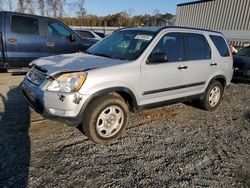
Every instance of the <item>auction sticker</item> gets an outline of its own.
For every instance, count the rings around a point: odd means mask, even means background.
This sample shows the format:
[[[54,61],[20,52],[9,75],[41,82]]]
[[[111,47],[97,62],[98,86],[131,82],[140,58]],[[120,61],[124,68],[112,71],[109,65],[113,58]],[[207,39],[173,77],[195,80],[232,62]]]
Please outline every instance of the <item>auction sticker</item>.
[[[153,37],[149,35],[136,35],[134,39],[141,40],[150,41]]]

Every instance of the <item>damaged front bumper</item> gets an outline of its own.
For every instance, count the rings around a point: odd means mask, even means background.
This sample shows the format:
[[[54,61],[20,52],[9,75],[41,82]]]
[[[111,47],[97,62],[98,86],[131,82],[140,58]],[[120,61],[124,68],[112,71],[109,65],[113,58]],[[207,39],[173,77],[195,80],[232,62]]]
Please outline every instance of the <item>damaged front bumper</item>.
[[[82,123],[83,118],[83,114],[85,106],[87,106],[83,104],[89,99],[89,95],[83,95],[77,92],[73,93],[69,93],[49,91],[41,88],[34,85],[26,78],[25,78],[22,84],[23,93],[26,99],[32,108],[37,112],[41,114],[46,118],[62,122],[70,126],[74,126],[75,127]]]

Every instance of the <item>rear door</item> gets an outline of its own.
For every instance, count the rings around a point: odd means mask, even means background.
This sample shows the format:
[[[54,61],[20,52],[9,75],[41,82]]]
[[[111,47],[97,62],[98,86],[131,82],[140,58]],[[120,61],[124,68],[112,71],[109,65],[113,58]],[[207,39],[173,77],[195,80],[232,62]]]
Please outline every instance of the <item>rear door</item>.
[[[13,14],[6,14],[5,19],[6,26],[5,27],[5,37],[7,57],[11,67],[27,66],[30,61],[43,56],[47,56],[46,50],[42,50],[45,42],[43,38],[40,34],[41,29],[40,24],[40,18],[27,15]]]
[[[211,49],[209,44],[206,38],[203,34],[195,33],[186,33],[184,34],[185,56],[185,62],[184,60],[182,66],[187,67],[185,68],[187,69],[183,70],[184,76],[184,83],[186,86],[185,90],[186,96],[189,96],[199,94],[203,91],[206,83],[213,74],[218,68],[218,62],[216,62],[213,58],[211,54]]]
[[[223,75],[226,75],[227,83],[228,84],[229,84],[232,78],[233,72],[233,61],[232,56],[230,52],[229,47],[226,41],[222,35],[218,35],[212,34],[213,35],[209,35],[210,39],[211,39],[213,44],[217,50],[218,52],[217,58],[218,68],[219,70],[223,71]]]

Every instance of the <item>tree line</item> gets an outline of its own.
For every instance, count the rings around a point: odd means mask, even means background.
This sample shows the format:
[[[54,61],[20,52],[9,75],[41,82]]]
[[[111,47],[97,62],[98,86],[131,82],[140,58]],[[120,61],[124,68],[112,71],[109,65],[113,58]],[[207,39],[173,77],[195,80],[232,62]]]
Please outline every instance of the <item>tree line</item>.
[[[0,0],[0,8],[18,12],[32,14],[38,14],[38,15],[51,17],[59,19],[68,25],[75,26],[109,26],[118,27],[141,26],[153,26],[172,25],[174,22],[175,16],[169,13],[163,14],[159,13],[159,10],[155,10],[152,14],[138,15],[133,15],[134,11],[133,9],[125,10],[115,14],[104,16],[99,16],[87,14],[85,7],[85,0],[16,0],[18,1],[10,0]],[[72,15],[68,15],[66,12],[69,10]]]

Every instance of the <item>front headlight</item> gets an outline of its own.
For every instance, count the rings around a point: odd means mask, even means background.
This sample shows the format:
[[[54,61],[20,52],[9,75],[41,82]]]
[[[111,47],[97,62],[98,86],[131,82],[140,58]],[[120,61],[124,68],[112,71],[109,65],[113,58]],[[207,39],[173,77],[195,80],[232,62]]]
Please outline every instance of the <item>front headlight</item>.
[[[87,77],[87,73],[83,72],[76,72],[74,73],[66,73],[61,75],[54,80],[53,81],[48,87],[47,90],[52,91],[70,92],[75,92],[79,90],[85,81]]]

